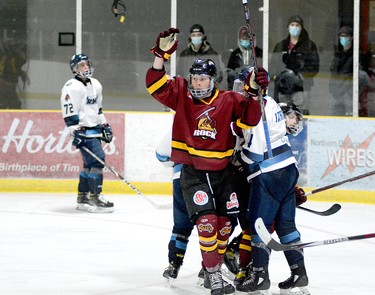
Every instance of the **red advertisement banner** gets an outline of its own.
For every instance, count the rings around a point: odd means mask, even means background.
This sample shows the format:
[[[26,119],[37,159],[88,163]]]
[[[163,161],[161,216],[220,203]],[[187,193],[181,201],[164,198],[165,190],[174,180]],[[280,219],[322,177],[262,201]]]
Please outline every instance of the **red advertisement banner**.
[[[59,112],[0,112],[0,178],[35,178],[76,179],[82,167],[82,161],[80,152],[71,143],[72,141],[61,115]],[[106,161],[110,163],[116,163],[116,170],[120,173],[124,173],[124,159],[125,115],[106,113],[106,117],[113,130],[114,138],[112,142],[108,144],[102,143],[106,154]],[[105,169],[106,179],[117,179],[114,175]]]

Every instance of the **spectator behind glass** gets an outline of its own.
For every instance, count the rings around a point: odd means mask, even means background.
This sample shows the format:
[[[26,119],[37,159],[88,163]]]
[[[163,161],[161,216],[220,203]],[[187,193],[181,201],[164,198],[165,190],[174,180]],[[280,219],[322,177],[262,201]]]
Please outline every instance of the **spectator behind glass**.
[[[221,58],[217,52],[213,49],[211,45],[207,40],[207,36],[205,35],[205,31],[202,25],[198,24],[193,24],[190,29],[189,42],[187,48],[182,51],[179,56],[177,60],[177,75],[187,78],[191,66],[194,61],[197,57],[201,57],[206,59],[210,59],[214,61],[216,65],[218,73],[218,83],[222,82],[221,81],[222,71],[223,67],[222,63]]]
[[[369,117],[375,117],[375,54],[371,54],[368,57],[369,64],[367,74],[368,74],[367,85],[364,89],[364,90],[360,92],[360,103],[361,109],[360,107],[359,114],[360,116]],[[361,75],[361,70],[360,73]],[[361,83],[361,78],[360,81]]]
[[[308,104],[310,97],[310,92],[313,85],[313,77],[319,72],[319,56],[316,44],[310,38],[308,33],[304,27],[303,19],[298,15],[294,15],[289,18],[287,27],[289,33],[287,38],[278,43],[274,48],[271,60],[271,76],[275,81],[274,97],[276,101],[285,102],[293,102],[296,106],[300,108],[303,114],[309,114],[308,108]]]
[[[248,26],[242,26],[239,28],[238,35],[237,47],[231,54],[228,63],[227,68],[237,72],[235,75],[228,75],[228,84],[232,86],[230,89],[234,88],[233,87],[233,83],[238,74],[241,70],[247,66],[253,66],[254,64],[251,42],[249,37]],[[257,36],[253,35],[254,42],[255,52],[257,59],[257,65],[261,67],[261,60],[263,52],[261,48],[257,47],[256,41],[256,37]]]
[[[26,71],[23,70],[24,65],[27,64],[26,54],[26,50],[23,45],[17,44],[13,39],[3,39],[0,43],[0,109],[22,109],[22,102],[19,96],[20,91],[24,89],[25,86],[29,81]],[[23,89],[22,89],[20,84],[21,79],[23,84]]]
[[[348,26],[343,26],[338,30],[339,42],[336,48],[333,60],[330,68],[331,74],[331,78],[329,84],[329,89],[331,94],[330,111],[330,115],[341,116],[353,116],[353,29]],[[360,69],[359,74],[359,92],[360,94],[367,84],[368,77],[366,72]]]
[[[252,56],[252,50],[251,41],[249,38],[249,34],[247,26],[241,26],[238,33],[238,40],[237,44],[238,46],[231,54],[228,63],[228,67],[239,72],[243,68],[249,65],[252,66],[254,62]],[[263,51],[257,46],[256,41],[256,37],[254,34],[254,43],[255,51],[257,59],[257,66],[261,66],[260,60],[262,57]]]

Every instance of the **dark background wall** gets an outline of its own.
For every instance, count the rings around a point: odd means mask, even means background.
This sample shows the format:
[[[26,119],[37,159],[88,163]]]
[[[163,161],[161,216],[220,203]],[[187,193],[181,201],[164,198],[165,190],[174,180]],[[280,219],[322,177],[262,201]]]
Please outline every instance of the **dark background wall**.
[[[83,0],[82,29],[82,51],[92,58],[95,68],[95,76],[102,82],[108,104],[115,109],[132,110],[159,110],[160,106],[150,98],[144,87],[144,75],[153,58],[148,50],[154,45],[157,33],[170,27],[171,11],[171,0],[122,0],[127,8],[125,23],[121,23],[111,12],[112,0]],[[24,108],[59,108],[58,100],[61,88],[65,81],[71,77],[68,63],[70,58],[75,52],[75,46],[58,46],[58,36],[60,32],[76,32],[76,0],[57,1],[43,0],[0,0],[0,14],[1,36],[10,36],[23,46],[29,62],[25,66],[29,79],[28,83],[20,93],[24,102]],[[288,0],[270,1],[269,22],[269,50],[271,51],[276,43],[287,36],[287,19],[295,13],[302,16],[311,38],[319,48],[321,65],[315,94],[317,102],[316,114],[324,114],[328,94],[327,81],[329,74],[329,66],[333,56],[333,49],[337,42],[337,31],[340,25],[349,23],[353,14],[353,0],[346,1],[340,0],[328,1],[320,0],[310,1]],[[214,49],[226,60],[228,50],[237,48],[237,36],[238,28],[245,23],[242,1],[238,0],[178,0],[177,5],[177,26],[180,30],[178,54],[186,47],[190,25],[197,23],[203,25],[209,41]],[[262,47],[263,39],[263,0],[252,0],[248,2],[253,30],[257,36],[257,45]],[[272,64],[268,68],[272,72]]]

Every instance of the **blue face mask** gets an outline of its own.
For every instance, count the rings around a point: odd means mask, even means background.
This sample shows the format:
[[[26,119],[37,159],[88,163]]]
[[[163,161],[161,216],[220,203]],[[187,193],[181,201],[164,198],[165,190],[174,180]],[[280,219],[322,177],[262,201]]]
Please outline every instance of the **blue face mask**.
[[[198,46],[202,44],[202,37],[192,37],[191,39],[191,43],[196,46]]]
[[[240,45],[246,49],[249,48],[251,43],[250,40],[245,40],[241,39],[240,41]]]
[[[346,46],[350,45],[350,37],[340,37],[339,40],[340,40],[340,44],[344,47],[348,47]]]
[[[300,35],[301,31],[301,29],[295,26],[291,26],[289,29],[289,34],[293,37],[298,37]]]

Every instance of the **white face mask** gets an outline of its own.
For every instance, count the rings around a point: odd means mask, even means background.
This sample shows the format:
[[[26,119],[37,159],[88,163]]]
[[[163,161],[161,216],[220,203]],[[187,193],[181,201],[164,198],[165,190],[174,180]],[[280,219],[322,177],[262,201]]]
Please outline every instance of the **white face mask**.
[[[192,37],[191,39],[191,43],[196,46],[198,46],[202,44],[202,37]]]
[[[302,30],[298,27],[294,26],[290,26],[289,28],[289,32],[292,37],[298,37],[300,35],[301,31]]]

